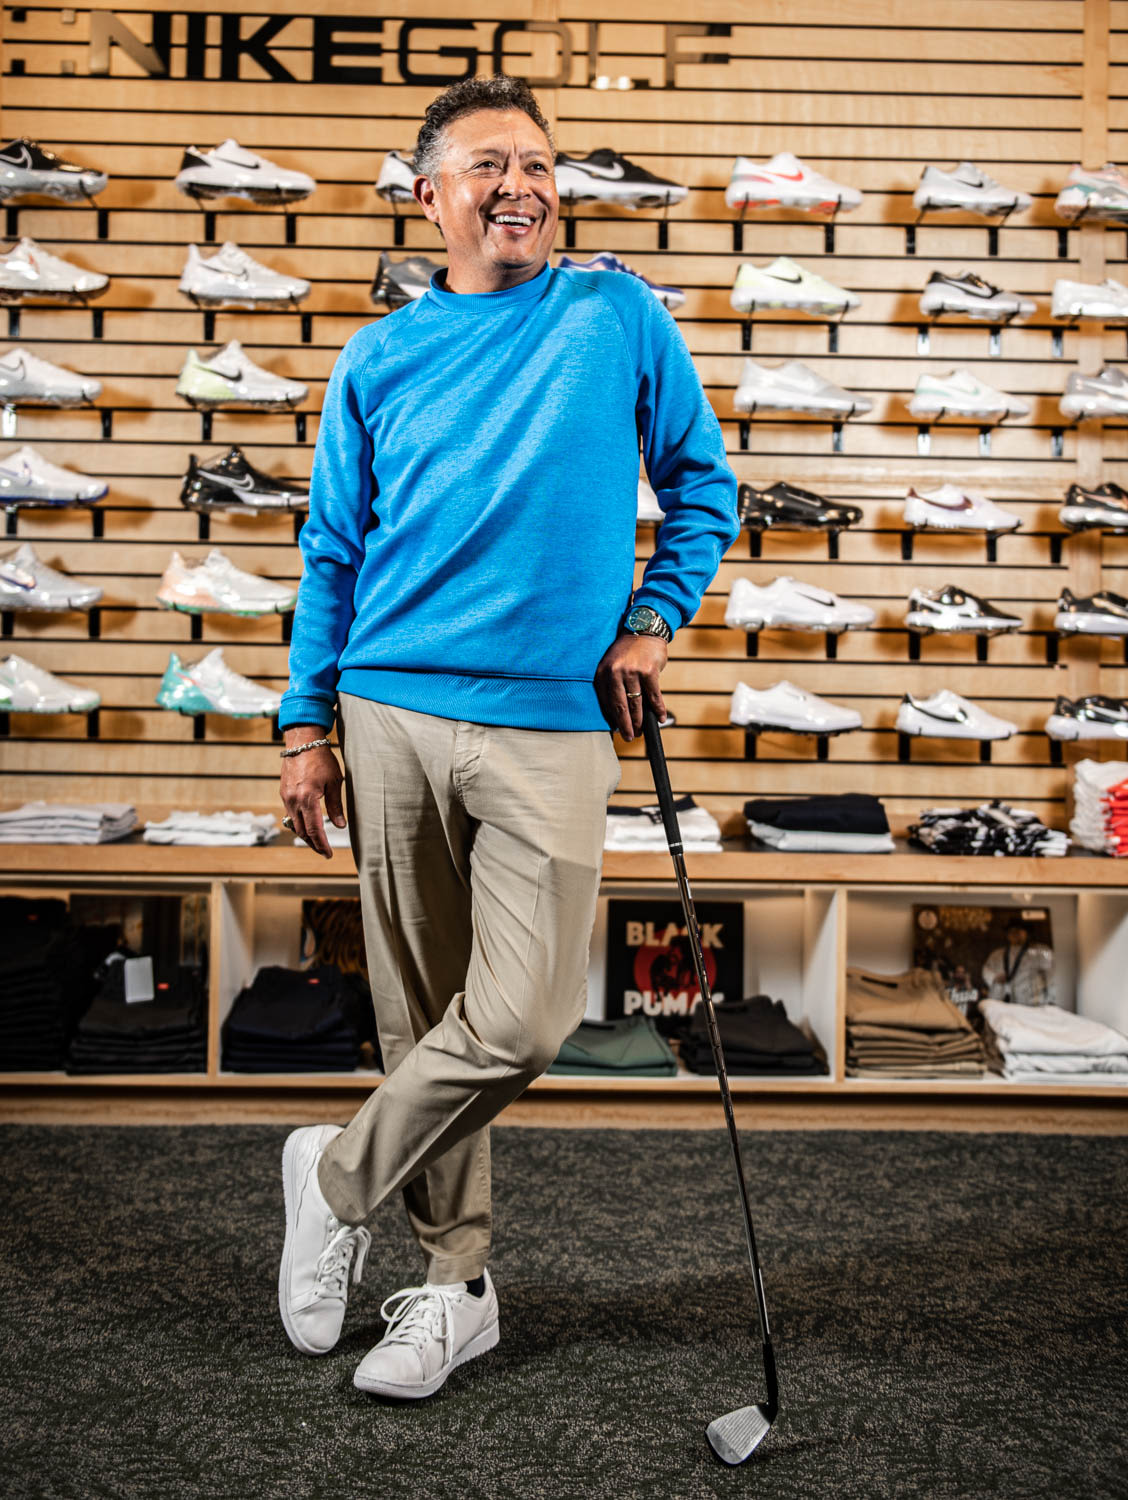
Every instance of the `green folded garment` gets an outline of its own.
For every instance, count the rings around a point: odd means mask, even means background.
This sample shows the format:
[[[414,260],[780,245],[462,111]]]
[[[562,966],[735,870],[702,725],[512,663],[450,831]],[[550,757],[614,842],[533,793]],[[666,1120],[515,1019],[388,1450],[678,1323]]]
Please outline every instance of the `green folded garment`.
[[[563,1044],[556,1059],[548,1069],[548,1073],[590,1077],[612,1075],[636,1077],[665,1077],[677,1075],[677,1064],[674,1054],[649,1017],[635,1016],[609,1021],[584,1021]]]

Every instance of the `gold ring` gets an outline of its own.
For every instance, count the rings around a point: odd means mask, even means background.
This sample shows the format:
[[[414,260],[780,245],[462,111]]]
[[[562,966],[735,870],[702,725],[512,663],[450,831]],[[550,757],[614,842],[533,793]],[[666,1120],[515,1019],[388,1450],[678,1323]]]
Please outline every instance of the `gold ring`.
[[[628,698],[639,698],[643,696],[641,692],[636,692],[634,693],[627,693],[626,696]]]
[[[282,818],[282,827],[290,831],[294,831],[294,825],[292,819],[288,814]]]

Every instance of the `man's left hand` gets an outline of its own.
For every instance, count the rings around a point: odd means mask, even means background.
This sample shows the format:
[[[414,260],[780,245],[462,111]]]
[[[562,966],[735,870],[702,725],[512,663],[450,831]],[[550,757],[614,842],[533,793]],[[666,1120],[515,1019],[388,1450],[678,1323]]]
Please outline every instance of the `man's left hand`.
[[[651,704],[660,723],[667,715],[659,684],[659,676],[668,659],[668,644],[658,636],[638,635],[624,631],[603,656],[595,675],[594,683],[603,713],[612,730],[617,730],[628,743],[641,733],[644,695]]]

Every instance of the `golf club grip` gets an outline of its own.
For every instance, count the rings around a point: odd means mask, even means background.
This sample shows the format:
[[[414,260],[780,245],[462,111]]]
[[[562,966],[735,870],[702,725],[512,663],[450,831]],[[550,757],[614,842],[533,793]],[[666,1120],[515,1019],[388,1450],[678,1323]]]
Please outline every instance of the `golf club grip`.
[[[643,703],[643,730],[654,783],[666,836],[672,852],[681,850],[682,846],[679,827],[673,804],[673,796],[658,722],[654,709],[645,697]]]

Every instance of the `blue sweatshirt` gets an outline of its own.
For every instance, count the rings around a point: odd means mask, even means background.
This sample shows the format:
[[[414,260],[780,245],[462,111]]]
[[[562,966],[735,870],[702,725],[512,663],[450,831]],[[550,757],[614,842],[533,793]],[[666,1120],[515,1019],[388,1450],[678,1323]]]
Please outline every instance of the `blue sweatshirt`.
[[[640,434],[646,470],[666,517],[633,603],[654,607],[675,630],[692,618],[725,550],[737,534],[735,478],[726,460],[721,434],[676,323],[642,282],[622,273],[545,269],[530,281],[494,294],[454,294],[434,282],[423,297],[353,335],[335,364],[325,395],[313,466],[309,515],[299,537],[304,562],[279,725],[332,725],[338,691],[447,718],[518,727],[577,731],[607,728],[592,682],[632,600]]]

